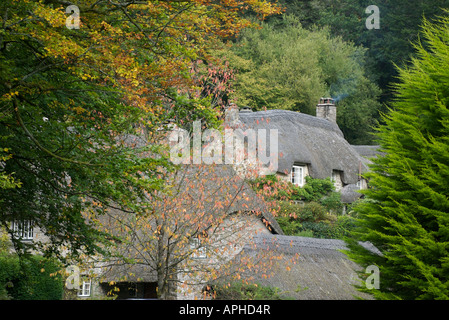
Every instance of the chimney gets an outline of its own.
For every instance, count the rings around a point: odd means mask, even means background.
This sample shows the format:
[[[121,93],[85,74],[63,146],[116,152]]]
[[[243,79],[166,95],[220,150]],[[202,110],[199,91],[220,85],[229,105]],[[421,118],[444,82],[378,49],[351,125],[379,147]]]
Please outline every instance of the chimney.
[[[317,103],[316,110],[316,117],[325,119],[331,122],[337,123],[337,113],[336,106],[333,98],[320,98],[320,101],[318,105]]]
[[[224,120],[225,127],[231,128],[235,128],[238,124],[239,120],[239,109],[237,105],[232,103],[226,107],[225,110],[225,122]]]

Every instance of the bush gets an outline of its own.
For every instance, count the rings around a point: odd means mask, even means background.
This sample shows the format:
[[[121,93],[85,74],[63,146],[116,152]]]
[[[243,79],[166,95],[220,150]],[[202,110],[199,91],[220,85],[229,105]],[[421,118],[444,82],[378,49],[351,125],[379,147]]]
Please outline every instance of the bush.
[[[324,207],[320,203],[313,202],[302,205],[285,201],[280,203],[279,215],[275,218],[286,235],[306,236],[320,238],[336,238],[341,239],[346,236],[349,236],[351,231],[354,226],[354,218],[350,216],[338,216],[328,213]]]
[[[308,176],[306,178],[306,184],[302,187],[294,186],[295,194],[294,192],[294,197],[297,200],[301,200],[309,202],[315,201],[316,202],[320,201],[324,197],[330,195],[335,189],[334,185],[330,178],[324,179],[315,179]]]
[[[39,256],[32,256],[20,259],[17,255],[2,252],[0,255],[0,298],[6,299],[23,300],[58,300],[62,299],[63,291],[63,285],[62,276],[56,273],[61,269],[56,262]]]
[[[333,220],[332,215],[328,214],[328,213],[325,207],[319,203],[313,202],[302,204],[295,203],[288,201],[280,201],[279,204],[278,218],[288,218],[287,220],[291,222],[298,221],[312,221],[314,222],[324,220]]]
[[[306,203],[304,205],[292,203],[287,201],[282,201],[280,204],[280,209],[277,217],[277,221],[286,235],[291,235],[312,237],[321,238],[343,238],[344,236],[348,236],[351,229],[352,228],[353,218],[348,216],[336,216],[327,212],[325,207],[319,203],[315,202]]]
[[[320,204],[324,206],[328,211],[339,213],[342,212],[343,206],[343,205],[341,201],[341,194],[338,192],[334,192],[334,191],[320,199]]]
[[[339,194],[334,191],[335,188],[332,181],[329,178],[325,179],[315,179],[308,176],[306,178],[306,183],[302,188],[291,183],[278,178],[276,175],[265,175],[267,176],[259,177],[249,182],[255,191],[262,194],[267,200],[293,200],[311,202],[319,202],[326,197],[330,197],[334,200],[339,200]]]
[[[339,216],[335,222],[324,221],[314,222],[303,222],[294,235],[301,236],[308,236],[308,233],[312,232],[314,238],[339,239],[350,236],[351,231],[354,227],[354,218],[347,216]]]
[[[335,192],[333,182],[329,179],[315,179],[310,177],[306,177],[306,183],[303,187],[299,187],[288,182],[281,180],[275,175],[271,175],[258,178],[251,182],[254,189],[258,192],[262,192],[266,199],[273,200],[277,203],[277,221],[286,235],[290,235],[305,236],[323,238],[342,238],[349,235],[350,225],[345,225],[348,220],[335,214],[341,212],[343,206],[341,202],[341,196],[339,192]],[[295,201],[302,201],[303,203],[295,203]]]
[[[324,222],[305,222],[301,227],[299,230],[299,233],[309,231],[313,232],[313,237],[316,238],[325,238],[329,239],[334,238],[338,238],[337,234],[338,234],[337,230],[336,230],[335,226],[332,225]]]
[[[288,201],[279,201],[278,216],[283,217],[290,217],[296,219],[300,214],[303,206],[304,205],[295,203]]]
[[[245,284],[237,282],[233,282],[230,286],[217,286],[212,289],[213,293],[214,299],[219,300],[279,300],[290,299],[280,293],[278,288],[270,287],[263,286],[258,284]]]
[[[300,231],[294,234],[296,236],[303,237],[307,237],[314,238],[315,236],[312,230],[303,230],[305,231]]]
[[[306,203],[301,210],[300,213],[299,219],[302,221],[309,221],[314,222],[324,220],[326,219],[327,213],[326,208],[319,203],[315,202],[309,202],[311,203]]]

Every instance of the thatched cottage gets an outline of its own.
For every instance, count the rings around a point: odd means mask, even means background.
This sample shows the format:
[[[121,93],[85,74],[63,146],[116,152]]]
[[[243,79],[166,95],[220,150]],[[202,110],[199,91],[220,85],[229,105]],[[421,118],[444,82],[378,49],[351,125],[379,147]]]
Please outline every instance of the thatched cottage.
[[[185,257],[190,256],[187,263],[178,265],[173,277],[168,280],[169,294],[164,298],[175,299],[199,299],[208,298],[207,294],[216,284],[235,280],[236,276],[247,281],[277,288],[283,297],[304,300],[334,299],[343,300],[359,298],[370,299],[369,295],[358,292],[354,286],[360,284],[357,273],[361,268],[340,251],[348,249],[342,240],[285,236],[275,219],[258,197],[246,183],[240,179],[231,166],[187,166],[182,174],[189,174],[189,179],[179,179],[177,186],[178,192],[172,195],[176,199],[193,199],[172,207],[164,202],[162,208],[175,214],[170,220],[176,220],[176,212],[188,207],[188,212],[198,216],[203,220],[211,219],[209,223],[203,225],[204,230],[199,230],[184,239],[190,244],[180,248],[186,251],[180,254]],[[103,296],[115,287],[120,289],[114,292],[118,299],[135,299],[156,298],[160,274],[157,265],[162,262],[154,252],[161,243],[165,248],[170,248],[170,242],[165,239],[147,238],[138,232],[143,243],[128,243],[121,248],[134,263],[124,263],[120,261],[102,262],[92,285],[92,297],[97,298]],[[173,242],[173,247],[161,254],[165,257],[172,253],[173,266],[181,260]],[[113,212],[110,217],[117,221],[117,216],[129,226],[129,221],[119,212]],[[207,229],[209,241],[203,242],[200,236]],[[164,270],[172,270],[171,261],[165,260]],[[220,270],[221,274],[216,277],[208,276],[216,270]],[[379,253],[374,247],[364,244],[369,250]],[[199,225],[195,222],[183,231]],[[204,188],[204,198],[197,193]],[[198,238],[193,247],[189,245]],[[178,224],[186,223],[178,219]],[[142,228],[141,232],[150,231]],[[194,274],[188,271],[194,269]]]
[[[231,165],[188,165],[182,167],[172,180],[173,192],[158,199],[146,199],[154,202],[155,214],[141,220],[117,210],[111,210],[101,221],[103,227],[118,233],[126,232],[126,240],[118,244],[113,258],[105,259],[99,257],[85,277],[81,277],[80,289],[75,293],[82,298],[100,298],[115,287],[119,289],[113,292],[121,299],[157,298],[157,290],[166,285],[164,298],[185,299],[202,298],[205,289],[221,277],[214,273],[225,265],[225,275],[248,276],[264,284],[277,287],[298,299],[352,299],[357,293],[353,286],[356,280],[357,265],[349,261],[340,250],[345,249],[343,241],[285,236],[270,211]],[[368,160],[362,154],[370,148],[355,148],[346,141],[336,123],[336,108],[331,100],[323,99],[317,106],[317,117],[285,110],[259,111],[228,109],[227,124],[233,128],[278,130],[278,162],[275,174],[300,186],[304,184],[306,175],[316,178],[332,178],[338,190],[351,190],[352,199],[359,197],[356,189],[366,187],[360,173],[366,172]],[[30,225],[18,226],[16,232],[27,235],[27,241],[33,241],[40,233]],[[271,276],[266,277],[267,269],[260,267],[265,264],[270,268]],[[277,264],[267,263],[270,257],[276,257]],[[166,231],[165,236],[160,236],[162,229]],[[243,268],[252,263],[252,268]]]
[[[277,130],[278,138],[277,148],[278,156],[278,161],[275,172],[266,171],[265,173],[275,173],[280,177],[300,186],[304,185],[306,176],[322,179],[331,178],[334,182],[337,192],[349,185],[353,185],[361,189],[366,188],[366,184],[361,175],[368,170],[368,159],[359,153],[357,149],[346,141],[336,122],[336,106],[332,99],[322,98],[316,108],[316,116],[285,110],[272,110],[252,112],[248,107],[240,110],[231,107],[227,111],[229,115],[227,119],[228,126],[244,131],[249,129],[256,130],[264,129],[268,133],[272,130]],[[265,152],[270,153],[270,146],[267,145]],[[369,150],[369,146],[364,149]]]
[[[307,175],[316,178],[332,178],[337,189],[342,192],[342,201],[350,203],[361,197],[357,190],[366,187],[366,182],[361,178],[361,174],[368,170],[369,157],[377,154],[377,147],[366,146],[354,147],[346,141],[336,122],[336,107],[331,99],[323,99],[317,106],[317,117],[285,110],[274,110],[254,112],[246,108],[241,110],[231,108],[227,110],[226,125],[232,129],[255,130],[264,129],[267,134],[273,129],[278,130],[278,163],[275,174],[295,184],[302,186]],[[356,283],[358,266],[347,259],[341,251],[346,248],[343,241],[284,236],[275,220],[248,186],[242,181],[248,197],[244,202],[238,201],[223,212],[230,216],[237,213],[242,217],[252,216],[252,220],[246,227],[238,247],[227,256],[227,261],[232,260],[234,264],[244,258],[259,256],[262,252],[281,256],[280,262],[271,266],[272,277],[260,277],[260,273],[266,276],[266,272],[252,272],[250,276],[264,284],[277,287],[299,299],[351,299],[358,294],[353,285]],[[214,203],[222,202],[221,198],[234,198],[233,192],[229,193],[218,184],[213,182],[217,178],[212,178],[207,181],[197,176],[194,180],[200,190],[204,187],[213,192],[208,195],[209,206],[214,207]],[[198,298],[203,296],[202,292],[211,282],[205,279],[195,279],[199,284],[190,286],[195,290],[177,292],[173,297],[180,298]],[[217,175],[238,178],[231,166],[216,165],[210,166]],[[153,283],[155,279],[154,272],[146,272],[146,276],[153,274]],[[176,281],[189,281],[179,276]],[[265,152],[270,153],[270,145]],[[233,167],[238,173],[238,165]],[[230,233],[235,232],[230,227]],[[117,272],[112,273],[117,278]],[[178,196],[185,197],[186,193]],[[106,277],[110,280],[115,277]]]

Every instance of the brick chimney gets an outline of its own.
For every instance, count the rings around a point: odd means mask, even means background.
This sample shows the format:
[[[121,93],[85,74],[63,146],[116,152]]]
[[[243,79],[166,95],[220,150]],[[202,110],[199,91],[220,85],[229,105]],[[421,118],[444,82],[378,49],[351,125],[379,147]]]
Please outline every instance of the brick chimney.
[[[337,121],[337,113],[336,106],[333,98],[320,98],[320,101],[318,105],[317,103],[316,110],[316,117],[325,119],[332,122],[336,123]]]

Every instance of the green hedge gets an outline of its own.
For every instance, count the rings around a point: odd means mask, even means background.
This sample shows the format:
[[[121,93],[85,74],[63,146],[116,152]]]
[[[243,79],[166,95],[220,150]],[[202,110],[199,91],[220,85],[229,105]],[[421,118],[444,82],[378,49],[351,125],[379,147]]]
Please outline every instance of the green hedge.
[[[304,222],[297,230],[296,235],[302,235],[306,232],[312,232],[314,238],[337,239],[342,239],[347,236],[350,236],[350,232],[353,225],[352,220],[349,216],[347,220],[346,217],[339,217],[335,223],[323,222]]]
[[[246,284],[238,282],[234,282],[229,286],[216,286],[212,288],[213,296],[215,300],[288,300],[293,299],[280,292],[278,288],[273,287],[269,287],[263,286],[259,284]]]
[[[349,236],[354,224],[354,218],[348,215],[342,216],[338,216],[327,211],[326,207],[319,203],[315,202],[311,202],[303,204],[297,204],[287,201],[279,201],[280,208],[276,219],[286,235],[307,236],[319,238],[332,238],[341,239],[346,236]]]
[[[329,209],[341,206],[339,193],[335,192],[335,188],[330,178],[322,179],[316,179],[306,175],[306,184],[302,187],[300,187],[280,179],[275,175],[267,175],[249,181],[250,184],[255,191],[261,191],[265,188],[271,189],[276,192],[265,196],[271,200],[296,200],[308,202],[321,202],[325,199],[329,199],[325,203],[321,203]]]
[[[56,262],[39,256],[32,256],[20,259],[17,255],[9,254],[10,253],[0,252],[0,299],[27,300],[60,300],[63,296],[63,281],[62,276],[57,272],[61,269]]]
[[[343,205],[341,201],[341,194],[335,191],[335,188],[331,179],[315,179],[310,177],[306,177],[306,183],[303,188],[281,180],[275,175],[261,177],[251,182],[252,186],[255,191],[262,192],[267,200],[277,200],[278,206],[276,219],[279,224],[286,235],[305,236],[320,238],[342,238],[349,235],[352,226],[353,218],[346,216],[341,216]]]

